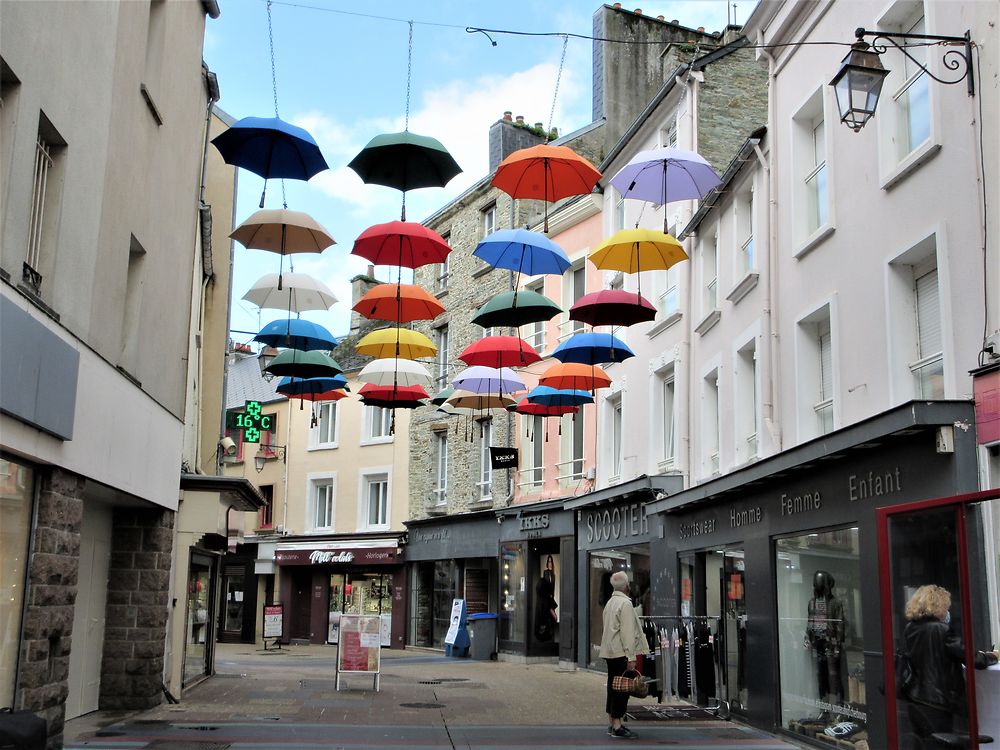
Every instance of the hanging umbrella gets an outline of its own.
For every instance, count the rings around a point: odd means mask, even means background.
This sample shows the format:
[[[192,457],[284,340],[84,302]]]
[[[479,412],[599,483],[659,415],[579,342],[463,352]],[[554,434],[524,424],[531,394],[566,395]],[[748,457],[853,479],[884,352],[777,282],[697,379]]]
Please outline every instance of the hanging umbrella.
[[[629,326],[641,322],[653,320],[657,313],[656,308],[641,295],[621,290],[604,290],[583,295],[569,310],[569,319],[583,322],[593,326],[611,325],[618,326]]]
[[[290,273],[284,275],[283,288],[278,288],[278,274],[267,274],[258,279],[244,295],[243,299],[262,308],[279,309],[286,310],[290,313],[299,313],[311,310],[327,310],[338,301],[332,291],[320,281],[303,273]]]
[[[519,392],[527,389],[525,383],[514,371],[507,367],[499,368],[480,366],[472,366],[460,372],[452,382],[455,388],[477,394],[494,393],[499,395]]]
[[[367,318],[403,323],[419,320],[432,320],[446,310],[438,300],[419,286],[408,284],[379,284],[371,289],[354,305],[352,309]]]
[[[622,230],[602,242],[588,257],[597,269],[616,270],[631,274],[643,271],[665,270],[688,257],[680,243],[670,235],[654,230],[637,228]]]
[[[394,221],[371,226],[360,234],[355,242],[351,253],[363,258],[376,265],[392,265],[415,269],[425,265],[443,263],[451,250],[445,240],[436,232],[420,224],[412,222]]]
[[[548,233],[547,204],[569,196],[589,194],[601,177],[600,173],[591,163],[568,147],[542,144],[516,151],[500,162],[491,184],[517,199],[539,199],[545,201],[544,231]]]
[[[280,178],[306,180],[329,168],[313,137],[304,129],[290,124],[277,118],[245,117],[211,140],[226,163],[246,169],[266,179],[259,207],[263,208],[267,179]]]
[[[288,398],[314,402],[325,401],[336,401],[341,399],[347,397],[348,393],[343,389],[334,389],[320,393],[310,393],[288,394]]]
[[[435,413],[442,413],[448,416],[454,416],[459,414],[458,410],[453,406],[445,401],[443,401],[436,405],[439,407],[435,411]],[[431,403],[435,404],[435,399],[431,399]]]
[[[595,365],[589,365],[572,362],[553,364],[539,377],[539,385],[560,389],[591,391],[601,388],[609,387],[613,383],[611,379],[603,369]]]
[[[533,323],[548,321],[560,312],[561,308],[554,302],[541,294],[527,289],[500,293],[492,298],[478,310],[472,322],[485,328],[502,326],[517,327]]]
[[[695,152],[669,147],[664,147],[640,152],[609,181],[623,197],[643,200],[659,206],[675,201],[702,198],[722,182],[706,159]],[[664,211],[664,233],[667,229],[667,217]]]
[[[502,367],[525,366],[541,360],[540,356],[534,348],[522,339],[514,336],[490,336],[477,341],[465,349],[458,357],[469,366],[483,365],[489,367]]]
[[[410,329],[390,327],[373,331],[362,338],[356,345],[356,353],[373,357],[377,359],[387,358],[418,359],[424,357],[433,357],[437,352],[437,348],[426,335]]]
[[[286,349],[276,355],[264,369],[265,372],[275,376],[303,378],[332,377],[342,374],[343,370],[338,363],[325,353],[320,351],[302,351],[295,349]]]
[[[509,410],[525,415],[549,417],[560,416],[567,414],[574,414],[578,412],[580,408],[579,406],[550,406],[538,403],[529,402],[526,396],[518,400]]]
[[[534,388],[527,394],[526,399],[531,403],[541,404],[547,406],[578,406],[595,402],[593,396],[588,391],[578,390],[565,390],[539,385]]]
[[[349,390],[346,377],[342,375],[331,377],[307,378],[303,379],[284,377],[275,388],[276,392],[291,396],[306,394],[319,394],[334,390]]]
[[[280,255],[277,289],[282,290],[282,276],[281,272],[284,255],[298,253],[319,253],[335,243],[327,230],[307,214],[285,209],[257,211],[230,234],[231,238],[235,239],[249,249],[257,249],[275,252]]]
[[[384,358],[371,361],[360,372],[357,379],[362,382],[378,386],[393,386],[406,387],[426,384],[431,381],[431,374],[423,364],[407,359]]]
[[[593,365],[611,362],[620,362],[635,355],[633,351],[621,340],[608,333],[596,333],[592,332],[575,334],[561,343],[551,355],[563,363],[572,362]]]
[[[514,400],[506,396],[491,394],[476,394],[459,391],[445,402],[450,404],[457,409],[468,409],[472,411],[479,412],[494,409],[505,409],[509,406],[514,403]]]
[[[353,159],[348,166],[357,173],[366,184],[376,184],[390,187],[403,191],[426,187],[443,187],[462,170],[444,146],[436,139],[406,131],[376,135]]]
[[[543,234],[525,229],[508,229],[494,232],[483,239],[472,254],[495,267],[514,271],[532,276],[542,274],[562,275],[571,263],[562,248]]]
[[[446,402],[455,392],[456,390],[454,386],[449,385],[442,389],[431,399],[431,403],[440,406]]]
[[[337,344],[337,339],[321,325],[302,319],[281,319],[270,322],[252,339],[267,346],[296,349],[304,351],[315,350],[322,350],[329,351],[335,348]]]
[[[377,386],[369,383],[364,385],[359,389],[358,394],[366,405],[381,406],[387,408],[413,408],[422,405],[422,401],[429,397],[425,389],[419,385],[407,386]]]

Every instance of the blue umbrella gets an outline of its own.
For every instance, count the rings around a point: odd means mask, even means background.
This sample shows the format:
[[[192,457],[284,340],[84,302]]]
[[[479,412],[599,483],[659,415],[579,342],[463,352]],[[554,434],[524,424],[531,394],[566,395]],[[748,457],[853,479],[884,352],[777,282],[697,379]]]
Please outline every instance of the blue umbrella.
[[[265,179],[265,189],[259,206],[263,209],[267,178],[281,178],[307,180],[316,174],[329,168],[313,137],[304,129],[290,124],[276,117],[272,118],[247,117],[240,120],[212,140],[226,163],[251,171]]]
[[[283,377],[275,389],[278,393],[292,396],[326,393],[333,390],[342,389],[347,389],[347,379],[342,374],[333,377],[303,378]]]
[[[536,386],[527,394],[526,398],[529,403],[560,407],[571,406],[578,406],[595,402],[592,394],[586,391],[578,390],[565,390],[557,389],[547,386]]]
[[[473,254],[496,268],[506,269],[532,276],[542,274],[551,274],[562,275],[571,264],[563,249],[543,234],[525,229],[508,229],[492,233],[479,243]]]
[[[268,324],[252,339],[267,346],[296,349],[303,351],[318,350],[333,350],[337,344],[336,338],[323,327],[313,322],[301,319],[279,319]]]
[[[563,341],[551,355],[563,363],[572,362],[590,365],[595,365],[612,362],[620,362],[634,356],[634,352],[621,340],[608,333],[591,333],[578,333]]]

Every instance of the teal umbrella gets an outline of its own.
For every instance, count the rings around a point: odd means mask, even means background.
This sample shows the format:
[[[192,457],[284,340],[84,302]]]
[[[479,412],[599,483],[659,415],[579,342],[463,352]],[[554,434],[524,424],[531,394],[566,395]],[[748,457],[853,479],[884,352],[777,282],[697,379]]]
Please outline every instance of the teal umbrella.
[[[264,372],[278,376],[287,376],[299,378],[334,377],[344,372],[339,364],[324,352],[316,350],[310,351],[303,351],[295,349],[288,349],[277,354],[265,368]]]
[[[504,292],[495,296],[479,309],[472,322],[485,328],[506,326],[515,327],[549,320],[562,311],[556,303],[538,292],[526,290]]]

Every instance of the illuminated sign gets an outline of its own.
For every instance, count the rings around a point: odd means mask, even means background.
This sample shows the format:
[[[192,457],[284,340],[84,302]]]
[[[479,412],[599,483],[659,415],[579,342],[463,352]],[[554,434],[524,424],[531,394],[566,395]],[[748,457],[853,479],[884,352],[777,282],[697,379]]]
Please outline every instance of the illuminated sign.
[[[262,404],[258,401],[246,401],[244,412],[231,412],[227,413],[226,425],[227,429],[238,429],[243,431],[243,441],[250,443],[259,443],[263,432],[275,433],[276,425],[276,416],[272,414],[262,414]]]

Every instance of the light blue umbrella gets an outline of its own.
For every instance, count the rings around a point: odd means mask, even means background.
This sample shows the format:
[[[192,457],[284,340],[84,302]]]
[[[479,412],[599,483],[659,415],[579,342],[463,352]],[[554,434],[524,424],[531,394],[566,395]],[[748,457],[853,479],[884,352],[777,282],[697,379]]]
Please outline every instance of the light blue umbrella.
[[[489,235],[478,244],[473,254],[496,268],[506,269],[531,276],[543,274],[562,275],[571,264],[563,249],[543,234],[525,229],[509,229],[495,232]]]
[[[551,355],[563,363],[572,362],[590,365],[597,365],[612,362],[620,362],[634,356],[634,352],[621,340],[608,333],[597,333],[592,332],[575,334],[561,343]]]
[[[337,344],[336,338],[324,327],[313,322],[301,319],[279,319],[268,324],[252,339],[267,346],[295,349],[303,351],[318,350],[333,350]]]

